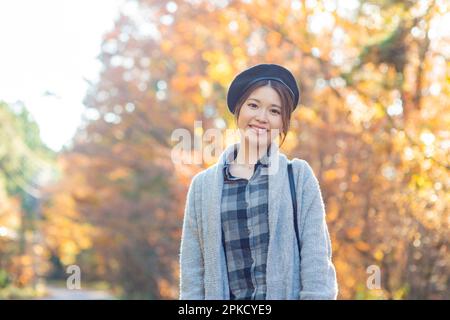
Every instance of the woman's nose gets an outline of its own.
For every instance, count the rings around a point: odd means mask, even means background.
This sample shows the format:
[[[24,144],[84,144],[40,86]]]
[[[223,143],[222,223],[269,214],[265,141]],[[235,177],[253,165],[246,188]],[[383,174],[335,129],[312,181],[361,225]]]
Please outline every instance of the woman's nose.
[[[256,119],[261,122],[265,122],[269,121],[267,119],[267,112],[265,108],[260,108],[258,111],[257,116],[256,114]]]

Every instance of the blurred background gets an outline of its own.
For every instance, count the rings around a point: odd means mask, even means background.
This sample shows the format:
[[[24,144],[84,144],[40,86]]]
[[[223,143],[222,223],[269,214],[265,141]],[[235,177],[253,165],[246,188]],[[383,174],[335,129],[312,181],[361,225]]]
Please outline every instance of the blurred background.
[[[450,206],[450,5],[449,1],[279,0],[191,0],[181,1],[122,0],[36,1],[17,0],[0,2],[0,299],[45,298],[177,299],[179,274],[178,257],[186,193],[193,175],[210,165],[173,164],[171,132],[183,127],[199,138],[207,128],[233,128],[233,120],[226,107],[226,91],[235,74],[257,63],[278,63],[292,70],[301,88],[300,106],[293,115],[291,130],[281,150],[288,156],[308,160],[321,184],[339,284],[339,299],[450,299],[449,241]],[[68,266],[80,266],[82,290],[67,290]],[[380,288],[368,289],[369,266],[380,267]],[[202,121],[202,128],[194,128],[195,121]]]

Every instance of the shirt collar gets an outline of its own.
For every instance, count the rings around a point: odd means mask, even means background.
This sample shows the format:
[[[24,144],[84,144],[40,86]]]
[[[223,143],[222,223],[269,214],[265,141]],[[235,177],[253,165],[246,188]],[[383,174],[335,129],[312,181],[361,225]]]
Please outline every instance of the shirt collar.
[[[270,154],[271,150],[271,145],[270,145],[265,154],[257,161],[256,166],[268,167]],[[226,158],[224,166],[228,166],[237,156],[239,144],[235,144],[232,152],[229,153]]]
[[[238,144],[235,144],[233,150],[226,156],[225,161],[223,168],[223,172],[225,180],[226,181],[238,180],[242,178],[233,177],[229,171],[229,169],[230,163],[235,159],[236,159],[238,151]],[[261,168],[261,174],[263,175],[267,175],[268,170],[268,166],[271,148],[270,149],[270,145],[267,151],[264,155],[264,156],[259,159],[258,160],[254,168],[254,173],[260,166]]]

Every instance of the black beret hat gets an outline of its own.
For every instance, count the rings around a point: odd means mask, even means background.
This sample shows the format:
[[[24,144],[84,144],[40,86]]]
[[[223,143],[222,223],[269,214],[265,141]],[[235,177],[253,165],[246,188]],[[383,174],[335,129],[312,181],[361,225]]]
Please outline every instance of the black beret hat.
[[[299,100],[299,89],[292,73],[288,69],[276,64],[259,64],[245,70],[236,76],[230,86],[227,95],[227,104],[231,113],[234,113],[234,110],[238,101],[245,91],[253,84],[258,81],[267,79],[268,80],[275,80],[285,85],[291,94],[294,102],[294,109],[296,108]]]

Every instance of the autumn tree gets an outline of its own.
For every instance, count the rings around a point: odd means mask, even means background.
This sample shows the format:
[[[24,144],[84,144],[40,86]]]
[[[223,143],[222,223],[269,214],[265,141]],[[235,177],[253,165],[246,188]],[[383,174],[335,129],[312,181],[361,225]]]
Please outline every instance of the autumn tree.
[[[211,164],[192,165],[174,164],[171,158],[171,133],[178,128],[184,128],[200,138],[206,129],[234,127],[233,117],[226,109],[226,93],[233,76],[244,68],[259,63],[277,63],[288,67],[295,75],[301,90],[300,106],[293,115],[291,130],[282,149],[290,156],[306,159],[313,167],[322,187],[342,298],[443,298],[448,296],[449,142],[449,63],[448,40],[437,29],[449,7],[439,1],[357,1],[353,3],[324,1],[169,1],[128,1],[113,30],[104,36],[100,57],[103,69],[98,82],[92,83],[86,98],[86,121],[74,140],[73,147],[60,155],[66,177],[59,195],[64,199],[56,213],[68,206],[76,211],[79,221],[93,227],[88,249],[77,244],[76,257],[90,256],[86,267],[94,275],[122,287],[127,297],[177,298],[178,252],[185,196],[192,175]],[[368,266],[377,266],[381,273],[381,287],[376,289],[367,288]],[[197,130],[192,126],[195,120],[201,121],[202,127]]]

